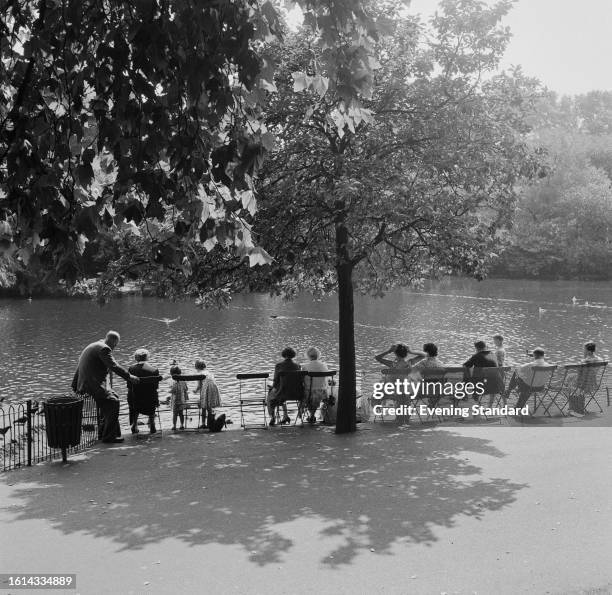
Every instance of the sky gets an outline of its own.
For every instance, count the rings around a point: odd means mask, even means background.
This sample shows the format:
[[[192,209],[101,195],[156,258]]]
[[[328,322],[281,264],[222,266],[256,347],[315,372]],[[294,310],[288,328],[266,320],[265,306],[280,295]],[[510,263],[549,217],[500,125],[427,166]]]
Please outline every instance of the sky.
[[[513,34],[501,67],[520,64],[527,75],[536,77],[550,89],[561,95],[573,95],[585,93],[592,90],[612,90],[612,0],[518,0],[503,22],[510,27]],[[434,13],[438,4],[437,0],[412,0],[408,12],[429,16]],[[494,0],[486,0],[489,5]]]

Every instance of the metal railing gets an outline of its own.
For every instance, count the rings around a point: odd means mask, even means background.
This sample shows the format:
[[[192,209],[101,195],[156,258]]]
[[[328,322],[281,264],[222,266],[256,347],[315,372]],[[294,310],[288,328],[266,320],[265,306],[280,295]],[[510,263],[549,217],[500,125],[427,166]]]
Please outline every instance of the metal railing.
[[[0,454],[1,470],[5,471],[35,464],[43,461],[61,457],[61,449],[51,448],[47,442],[44,409],[44,401],[27,400],[16,402],[4,403],[0,404]],[[94,400],[87,395],[84,400],[80,443],[76,446],[68,448],[68,453],[74,453],[79,452],[93,445],[97,439],[98,435],[97,410]]]

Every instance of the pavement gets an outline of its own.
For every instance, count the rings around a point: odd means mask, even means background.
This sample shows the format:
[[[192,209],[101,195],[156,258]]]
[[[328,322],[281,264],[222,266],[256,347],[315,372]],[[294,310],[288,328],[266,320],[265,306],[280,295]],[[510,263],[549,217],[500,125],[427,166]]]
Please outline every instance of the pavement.
[[[521,593],[579,594],[612,593],[612,430],[584,425],[466,424],[401,426],[363,423],[355,434],[338,436],[326,427],[284,427],[271,430],[225,431],[219,434],[164,432],[148,439],[129,436],[123,445],[98,445],[66,463],[45,463],[0,475],[0,573],[77,573],[76,594],[266,593],[514,594]]]

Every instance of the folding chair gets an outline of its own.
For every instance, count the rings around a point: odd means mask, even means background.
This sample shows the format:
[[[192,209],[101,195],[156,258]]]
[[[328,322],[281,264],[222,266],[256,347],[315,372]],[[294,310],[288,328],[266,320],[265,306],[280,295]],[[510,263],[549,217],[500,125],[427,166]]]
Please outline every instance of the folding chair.
[[[484,393],[478,396],[476,400],[479,406],[484,406],[483,401],[488,397],[488,403],[485,407],[498,407],[503,399],[506,390],[505,381],[507,374],[511,369],[508,365],[505,367],[490,367],[478,369],[478,374],[473,376],[473,380],[484,382]],[[486,413],[484,416],[487,419]]]
[[[422,389],[411,397],[416,414],[420,422],[423,422],[419,402],[427,407],[427,413],[424,420],[428,421],[435,417],[439,421],[443,421],[443,417],[429,411],[429,410],[437,407],[440,401],[444,397],[443,389],[445,381],[446,368],[426,368],[418,371],[422,378]]]
[[[145,376],[139,377],[140,380],[139,385],[150,384],[156,383],[159,384],[163,380],[163,376],[160,375],[156,376]],[[158,430],[153,435],[158,434],[160,438],[163,438],[163,430],[161,420],[159,402],[153,415],[157,417]],[[153,434],[142,434],[139,432],[133,435],[138,439],[147,438]],[[137,406],[134,406],[137,415],[147,415],[138,410]]]
[[[381,371],[383,383],[394,382],[399,379],[402,383],[405,378],[411,380],[413,377],[410,369],[383,368]],[[393,401],[395,408],[413,404],[410,395],[399,393],[385,394],[380,399],[376,399],[374,405],[380,405],[384,407],[388,401]],[[395,420],[398,424],[405,421],[410,421],[410,415],[396,415]],[[373,422],[375,422],[378,416],[384,424],[384,416],[381,411],[380,415],[374,414]]]
[[[584,401],[584,411],[587,412],[589,404],[594,401],[602,414],[604,412],[596,397],[601,386],[608,362],[602,361],[600,362],[591,362],[580,364],[572,364],[563,366],[564,372],[563,379],[557,391],[553,394],[550,402],[545,409],[546,415],[554,405],[565,416],[565,408],[570,406],[574,399],[580,399]]]
[[[451,366],[443,368],[443,381],[444,387],[443,392],[438,401],[439,402],[447,396],[453,407],[461,407],[466,397],[460,398],[456,398],[454,391],[452,395],[445,394],[448,390],[447,386],[453,386],[457,384],[463,384],[465,381],[465,377],[466,369],[461,366]],[[440,416],[443,422],[444,420],[444,416]]]
[[[267,417],[266,401],[268,389],[267,386],[267,380],[269,377],[269,373],[242,373],[235,375],[239,382],[239,398],[241,422],[241,426],[245,431],[247,428],[247,419],[246,414],[251,413],[255,415],[261,413],[263,422],[260,424],[249,424],[253,427],[259,427],[268,428]],[[251,380],[261,380],[262,395],[258,396],[252,392],[243,395],[243,381],[249,381]],[[257,388],[253,385],[253,389]]]
[[[529,413],[532,417],[543,402],[555,389],[555,385],[552,384],[553,378],[557,369],[556,365],[548,366],[531,366],[528,371],[527,379],[520,375],[515,371],[510,381],[506,390],[505,396],[507,401],[512,391],[516,389],[516,393],[520,401],[519,387],[521,386],[519,381],[524,382],[523,386],[527,392],[527,398],[524,405],[529,404],[529,400],[533,395],[533,411]]]
[[[579,365],[564,365],[558,368],[559,376],[557,379],[550,384],[550,389],[548,393],[548,402],[546,403],[544,397],[540,399],[538,405],[542,406],[545,415],[552,416],[551,410],[554,406],[560,412],[562,416],[565,416],[564,409],[567,407],[570,400],[574,395],[577,389],[576,380],[576,369]]]
[[[296,401],[296,406],[299,412],[301,404],[304,400],[304,379],[309,372],[302,370],[296,370],[294,371],[283,371],[279,373],[279,386],[278,391],[282,393],[284,397],[284,402],[292,401]],[[282,405],[280,403],[275,406],[274,410],[276,425],[282,427],[280,410]]]
[[[608,362],[603,360],[602,362],[590,362],[583,364],[582,375],[579,375],[578,382],[579,389],[585,397],[585,414],[588,410],[589,404],[594,401],[602,414],[604,412],[596,397],[604,378]]]
[[[305,377],[309,379],[309,381],[305,380],[304,381],[308,388],[308,396],[302,399],[298,404],[298,410],[294,425],[296,425],[299,419],[304,426],[303,415],[309,412],[309,408],[308,406],[312,397],[312,378],[331,378],[336,375],[337,371],[335,370],[331,370],[326,372],[306,372]],[[332,396],[333,394],[333,384],[332,386]]]

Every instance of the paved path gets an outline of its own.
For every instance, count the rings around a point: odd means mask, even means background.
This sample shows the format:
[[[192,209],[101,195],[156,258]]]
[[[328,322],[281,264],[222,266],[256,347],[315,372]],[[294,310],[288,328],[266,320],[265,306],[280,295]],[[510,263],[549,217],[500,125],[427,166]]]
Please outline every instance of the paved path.
[[[336,436],[326,428],[281,428],[265,431],[165,435],[163,439],[129,440],[122,446],[99,446],[66,464],[46,464],[0,475],[0,572],[77,572],[77,594],[169,593],[422,593],[427,594],[612,593],[612,432],[607,427],[502,427],[494,425],[397,428],[389,424],[376,424],[349,436]]]

